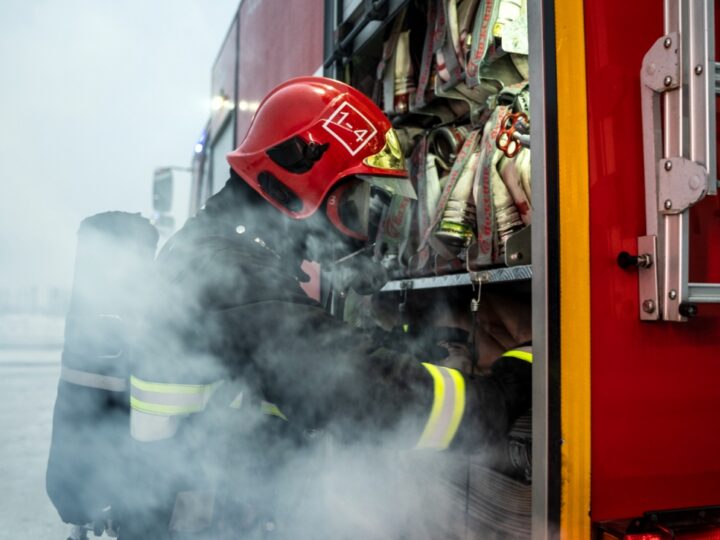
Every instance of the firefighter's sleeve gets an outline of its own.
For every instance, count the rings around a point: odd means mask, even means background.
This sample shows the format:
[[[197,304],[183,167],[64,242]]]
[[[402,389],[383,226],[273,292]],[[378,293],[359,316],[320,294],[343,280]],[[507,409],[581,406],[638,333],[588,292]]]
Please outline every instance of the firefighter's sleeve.
[[[491,443],[506,433],[511,423],[530,407],[532,354],[527,350],[510,351],[495,362],[490,375],[471,377],[458,371],[385,348],[378,349],[343,325],[307,308],[286,309],[284,320],[302,320],[303,333],[298,334],[294,328],[283,327],[276,316],[274,327],[254,355],[264,385],[263,395],[278,406],[288,420],[310,428],[326,428],[346,439],[361,438],[377,444],[440,450],[451,447],[475,448],[479,445]],[[256,329],[256,335],[262,335],[262,329]]]
[[[317,418],[347,440],[362,439],[368,442],[397,447],[439,451],[450,448],[473,451],[500,441],[518,417],[527,411],[531,404],[531,351],[516,348],[496,360],[489,375],[470,376],[455,369],[425,362],[390,351],[377,351],[366,358],[367,362],[352,379],[337,378],[335,387],[319,388],[305,397],[309,401],[306,411],[313,411]],[[288,418],[292,420],[296,409],[290,401],[284,402],[280,396],[276,402],[286,403]],[[313,416],[297,415],[305,422]]]
[[[279,302],[265,302],[222,312],[218,325],[223,328],[221,345],[212,356],[221,360],[226,379],[246,377],[249,372],[259,383],[261,396],[278,411],[275,415],[304,428],[326,428],[346,439],[360,438],[378,444],[440,450],[450,447],[475,447],[492,441],[506,432],[508,427],[530,404],[530,354],[526,351],[514,351],[496,361],[491,375],[472,378],[458,371],[380,347],[317,308]],[[131,381],[131,426],[134,438],[141,440],[156,440],[171,437],[184,417],[203,410],[218,387],[214,376],[194,384],[177,384],[181,379],[168,383],[136,374]]]
[[[145,380],[133,375],[130,379],[130,428],[133,439],[143,442],[148,442],[168,439],[176,433],[183,418],[194,413],[199,413],[205,408],[210,398],[217,388],[222,384],[221,380],[205,384],[187,384],[169,383]]]
[[[450,447],[472,449],[494,442],[504,435],[515,420],[529,409],[531,400],[531,372],[532,354],[528,347],[509,351],[496,361],[489,376],[470,377],[454,369],[427,363],[421,363],[432,381],[432,400],[415,447],[419,449],[444,450]]]
[[[495,361],[492,366],[490,375],[472,378],[464,375],[467,382],[467,397],[469,405],[457,434],[452,442],[452,446],[472,449],[484,444],[491,444],[504,437],[516,420],[530,409],[532,401],[531,395],[532,379],[532,352],[530,347],[522,347],[508,351]]]

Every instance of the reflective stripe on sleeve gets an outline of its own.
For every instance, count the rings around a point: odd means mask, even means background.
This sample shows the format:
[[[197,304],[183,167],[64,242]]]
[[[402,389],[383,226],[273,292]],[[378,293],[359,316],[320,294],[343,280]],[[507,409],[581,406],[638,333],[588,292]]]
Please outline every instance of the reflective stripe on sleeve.
[[[144,381],[134,376],[131,376],[131,384],[135,389],[151,392],[170,394],[199,394],[205,392],[208,387],[218,384],[217,383],[205,384],[188,384],[166,383],[160,383]]]
[[[283,420],[287,421],[287,417],[282,412],[276,404],[263,400],[260,403],[260,409],[263,415],[275,416]],[[235,409],[242,409],[244,399],[243,392],[239,392],[230,404],[229,407]]]
[[[236,396],[230,404],[229,407],[235,409],[239,409],[242,407],[243,399],[243,393],[241,390]]]
[[[134,439],[142,441],[150,441],[166,439],[174,435],[178,427],[179,417],[202,411],[215,390],[223,381],[202,385],[148,382],[131,375],[130,382],[130,399],[131,413],[130,418],[131,434]]]
[[[66,366],[61,366],[60,379],[64,381],[75,385],[116,392],[122,392],[126,390],[127,386],[126,379],[118,377],[97,374],[90,372],[73,369]]]
[[[287,421],[287,418],[275,404],[265,401],[261,401],[261,410],[263,414],[268,415],[275,416]]]
[[[463,415],[465,404],[465,382],[463,376],[457,370],[427,363],[422,363],[434,380],[434,394],[433,403],[428,421],[415,448],[425,449],[443,450],[447,448],[455,435]]]
[[[533,358],[532,353],[532,347],[520,347],[506,352],[501,357],[510,357],[515,358],[526,361],[532,363]]]
[[[219,382],[203,385],[155,383],[141,380],[131,375],[130,381],[131,385],[131,405],[132,409],[159,415],[180,415],[198,412],[204,409],[209,399]]]

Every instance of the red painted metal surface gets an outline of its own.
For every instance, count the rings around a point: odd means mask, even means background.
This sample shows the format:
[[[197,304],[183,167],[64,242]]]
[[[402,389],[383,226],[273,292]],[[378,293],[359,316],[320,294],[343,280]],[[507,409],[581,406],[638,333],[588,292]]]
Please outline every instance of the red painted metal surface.
[[[312,75],[323,63],[323,0],[304,0],[282,1],[245,0],[240,7],[240,60],[238,74],[238,109],[236,139],[239,143],[243,140],[253,114],[253,108],[273,87],[290,78],[305,75]]]
[[[634,516],[649,510],[720,504],[720,332],[720,309],[716,306],[700,305],[700,317],[687,323],[640,323],[638,315],[638,280],[635,272],[620,270],[614,260],[620,250],[636,251],[636,236],[645,235],[643,169],[639,71],[644,53],[663,32],[661,0],[589,0],[585,2],[590,181],[592,392],[592,469],[591,514],[593,521]],[[720,281],[720,208],[718,197],[705,199],[691,214],[692,247],[691,280]]]

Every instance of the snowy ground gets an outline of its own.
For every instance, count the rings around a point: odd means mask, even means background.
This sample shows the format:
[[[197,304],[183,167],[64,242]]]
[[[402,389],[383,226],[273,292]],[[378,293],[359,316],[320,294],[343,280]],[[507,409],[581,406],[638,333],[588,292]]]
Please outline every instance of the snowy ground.
[[[66,540],[70,527],[62,523],[45,492],[45,473],[51,434],[51,423],[59,372],[63,323],[61,319],[38,317],[0,317],[0,540],[22,538]]]

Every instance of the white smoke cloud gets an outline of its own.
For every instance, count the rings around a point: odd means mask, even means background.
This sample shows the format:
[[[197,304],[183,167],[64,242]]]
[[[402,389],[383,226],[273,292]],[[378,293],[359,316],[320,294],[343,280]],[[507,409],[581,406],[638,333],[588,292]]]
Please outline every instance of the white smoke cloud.
[[[57,345],[62,323],[34,315],[38,299],[70,290],[77,229],[82,218],[111,208],[146,213],[150,210],[151,175],[156,165],[189,164],[192,148],[209,115],[210,69],[239,1],[235,0],[173,1],[3,0],[0,6],[0,228],[0,347],[3,357],[0,368],[4,399],[0,421],[3,490],[0,538],[19,535],[35,538],[66,537],[56,531],[65,530],[45,494],[44,482],[52,409],[59,351],[51,356],[54,364],[37,368],[38,348]],[[3,307],[19,313],[10,317],[2,315]]]
[[[391,370],[387,375],[374,367],[384,356],[369,357],[374,345],[364,334],[319,315],[322,311],[279,301],[295,289],[289,261],[283,262],[248,239],[237,260],[230,245],[202,235],[195,244],[191,233],[183,234],[159,267],[162,282],[123,278],[123,265],[135,263],[122,255],[124,247],[108,243],[86,258],[76,281],[88,296],[88,312],[74,311],[73,316],[89,315],[98,310],[98,289],[114,301],[126,322],[128,356],[91,365],[120,375],[123,360],[132,359],[129,369],[137,376],[158,382],[207,383],[222,380],[204,412],[185,418],[172,438],[155,442],[129,442],[126,421],[113,424],[104,416],[86,415],[99,404],[91,399],[73,405],[86,416],[71,435],[58,433],[57,442],[87,440],[81,462],[111,485],[120,507],[129,506],[121,520],[121,530],[140,526],[145,518],[162,530],[168,526],[191,528],[212,522],[197,503],[210,492],[213,527],[200,538],[270,537],[288,539],[481,538],[503,524],[524,537],[523,518],[529,513],[529,487],[501,476],[491,468],[495,456],[483,445],[468,451],[429,452],[411,450],[427,418],[428,410],[407,409],[407,414],[393,420],[396,410],[406,410],[404,398],[419,390]],[[235,221],[218,220],[213,231],[242,242]],[[277,403],[288,421],[260,412],[261,399]],[[248,233],[266,229],[268,224],[242,221]],[[105,282],[120,278],[123,285],[113,292]],[[229,406],[241,392],[243,406],[236,410]],[[83,306],[82,293],[76,290],[77,306]],[[400,363],[403,349],[390,354]],[[398,396],[395,404],[387,399],[389,394]],[[97,335],[92,322],[86,331]],[[175,512],[180,500],[184,511]],[[154,534],[140,527],[145,536]]]
[[[0,185],[2,192],[0,199],[0,282],[5,286],[67,286],[71,278],[75,231],[82,218],[101,211],[118,209],[147,214],[151,206],[151,176],[155,166],[189,164],[192,148],[209,114],[210,68],[238,4],[237,0],[202,2],[194,0],[145,2],[138,0],[122,2],[79,0],[37,0],[32,2],[9,0],[0,2],[0,72],[4,81],[0,88]]]
[[[0,256],[0,282],[13,285],[70,285],[77,228],[82,218],[108,209],[148,213],[152,170],[159,165],[186,165],[195,140],[209,113],[209,70],[238,1],[200,2],[194,0],[143,2],[10,0],[0,3],[0,68],[8,81],[0,86],[0,114],[4,128],[0,133]],[[222,398],[234,396],[230,382],[221,387],[206,414],[185,430],[189,444],[156,445],[158,460],[143,468],[145,448],[109,444],[128,433],[100,418],[92,419],[73,436],[102,443],[98,453],[87,451],[75,456],[107,475],[110,492],[130,495],[132,509],[169,510],[154,497],[159,493],[174,501],[173,484],[220,486],[214,509],[229,529],[217,534],[297,538],[463,538],[474,514],[503,518],[482,495],[465,490],[469,476],[480,478],[478,490],[500,480],[486,468],[487,455],[421,454],[402,450],[417,432],[417,418],[412,417],[379,437],[373,421],[349,437],[331,422],[321,425],[295,423],[292,407],[285,409],[290,421],[276,435],[272,433],[280,420],[260,415],[250,404],[264,396],[262,385],[252,386],[253,369],[233,371],[231,360],[241,367],[249,358],[230,359],[198,352],[200,343],[179,338],[172,325],[150,328],[167,364],[155,356],[147,359],[172,371],[155,373],[159,380],[174,380],[177,366],[189,366],[208,378],[244,379],[248,406],[238,411],[228,411]],[[333,392],[325,370],[310,370],[312,357],[292,357],[268,340],[262,355],[289,363],[287,374],[297,386],[293,394],[311,399],[320,392]],[[199,326],[204,341],[219,338],[202,325],[194,293],[200,284],[191,282],[181,291],[186,301],[150,290],[142,300],[165,311],[174,325]],[[341,382],[364,374],[350,354],[334,357],[333,377]],[[290,325],[283,337],[287,342],[308,340],[307,327]],[[228,282],[222,267],[207,266],[200,278]],[[89,397],[78,409],[90,413],[97,404]],[[114,256],[116,247],[109,245],[101,258]],[[142,322],[140,315],[126,318],[133,324]],[[360,412],[367,403],[355,395]],[[79,478],[84,490],[92,478]],[[475,495],[482,503],[468,504]],[[234,283],[237,294],[244,286]]]

